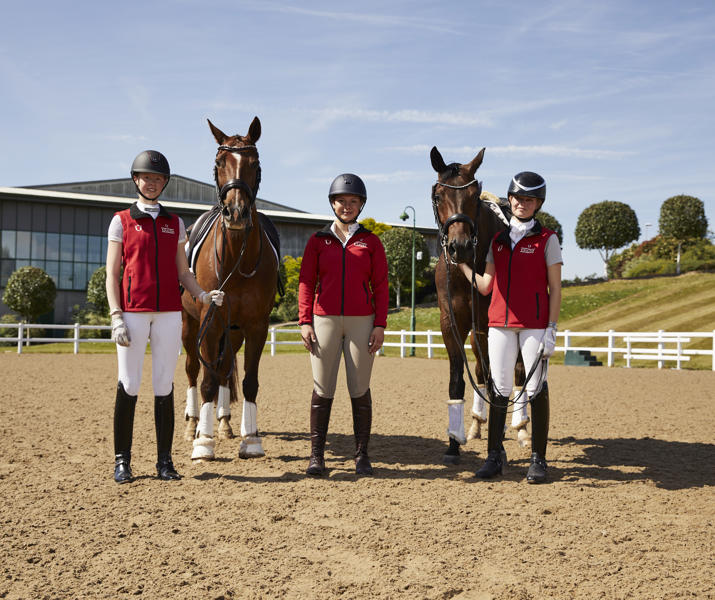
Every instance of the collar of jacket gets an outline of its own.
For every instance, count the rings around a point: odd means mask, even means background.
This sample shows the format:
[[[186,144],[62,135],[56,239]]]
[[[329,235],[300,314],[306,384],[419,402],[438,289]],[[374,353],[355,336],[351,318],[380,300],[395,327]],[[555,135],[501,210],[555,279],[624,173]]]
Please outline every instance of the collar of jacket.
[[[136,202],[130,206],[129,211],[130,216],[135,220],[139,218],[152,218],[150,215],[140,210]],[[160,204],[160,210],[158,216],[163,217],[170,218],[170,215],[163,205]]]
[[[316,231],[316,236],[321,237],[336,237],[332,231],[331,228],[332,223],[328,223],[326,226],[317,232]],[[356,236],[363,233],[370,233],[370,231],[360,224],[358,228],[355,232],[350,239],[351,240]]]
[[[533,228],[525,235],[523,239],[541,234],[543,228],[539,221],[535,217]],[[500,243],[507,245],[511,249],[511,239],[509,235],[509,229],[507,228],[498,235],[497,240]]]

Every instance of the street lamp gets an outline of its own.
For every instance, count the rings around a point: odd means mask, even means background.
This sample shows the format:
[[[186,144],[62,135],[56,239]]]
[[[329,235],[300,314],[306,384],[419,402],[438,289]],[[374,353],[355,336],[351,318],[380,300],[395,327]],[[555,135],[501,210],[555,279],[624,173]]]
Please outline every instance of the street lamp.
[[[653,225],[650,223],[645,223],[645,234],[646,242],[649,238],[648,236],[649,232],[649,228]]]
[[[407,209],[411,209],[413,213],[412,241],[411,286],[411,323],[410,327],[412,332],[416,330],[415,307],[415,244],[416,222],[416,216],[415,209],[411,206],[407,205],[399,217],[399,218],[405,222],[408,218]],[[412,342],[410,353],[410,356],[415,356],[415,335],[413,333],[411,338]]]

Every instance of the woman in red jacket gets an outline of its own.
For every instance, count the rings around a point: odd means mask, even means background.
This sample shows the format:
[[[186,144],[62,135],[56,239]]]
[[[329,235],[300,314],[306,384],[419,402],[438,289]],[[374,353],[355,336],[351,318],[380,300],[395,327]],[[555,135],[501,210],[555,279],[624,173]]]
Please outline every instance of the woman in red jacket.
[[[494,388],[491,400],[488,430],[488,455],[484,464],[475,475],[486,480],[502,473],[506,455],[502,443],[509,395],[512,389],[515,363],[520,350],[527,373],[534,371],[526,384],[532,415],[532,454],[527,476],[528,483],[543,483],[547,477],[546,451],[549,422],[549,399],[546,379],[548,359],[554,352],[561,301],[561,268],[563,263],[557,234],[543,227],[534,217],[545,201],[546,187],[544,179],[536,173],[525,171],[514,176],[508,189],[508,197],[512,212],[510,228],[496,235],[490,247],[483,276],[474,273],[476,287],[482,295],[492,294],[488,315],[489,319],[488,346],[491,372]],[[469,266],[462,264],[461,268],[471,282],[473,273]]]
[[[129,208],[115,214],[109,226],[106,271],[106,288],[112,324],[112,340],[117,343],[118,373],[114,418],[115,482],[126,483],[134,480],[130,466],[134,415],[147,341],[151,340],[153,389],[155,396],[154,410],[157,445],[157,476],[163,480],[181,479],[170,459],[174,428],[173,378],[181,346],[181,310],[180,283],[194,297],[205,303],[222,304],[223,291],[202,291],[189,267],[184,249],[186,233],[182,220],[159,204],[158,199],[169,181],[170,169],[167,159],[160,152],[149,150],[139,154],[132,163],[131,174],[138,192],[138,200]]]
[[[321,475],[325,472],[324,449],[341,356],[344,355],[348,389],[351,397],[356,449],[356,474],[371,475],[373,471],[367,453],[372,417],[372,404],[369,386],[375,353],[382,347],[388,307],[387,263],[384,249],[378,237],[356,222],[367,200],[365,185],[357,175],[343,173],[332,182],[329,192],[329,201],[335,215],[335,221],[309,238],[302,260],[299,282],[299,314],[303,343],[310,352],[314,384],[310,411],[311,454],[307,475]]]

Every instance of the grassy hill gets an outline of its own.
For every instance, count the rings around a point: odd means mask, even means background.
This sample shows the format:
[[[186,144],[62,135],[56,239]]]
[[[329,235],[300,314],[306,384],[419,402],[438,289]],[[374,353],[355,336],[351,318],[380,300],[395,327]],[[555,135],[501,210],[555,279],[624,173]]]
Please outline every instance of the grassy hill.
[[[712,332],[715,328],[715,274],[691,272],[680,276],[648,279],[618,280],[589,285],[575,286],[564,288],[561,315],[559,322],[559,330],[584,331],[656,331],[661,330],[678,332],[699,331]],[[439,330],[439,309],[435,307],[416,308],[417,330]],[[410,329],[410,308],[404,308],[397,312],[391,313],[388,318],[388,330]],[[711,368],[712,362],[709,356],[691,357],[688,368]],[[604,340],[597,338],[578,338],[578,344],[585,346],[604,346]],[[704,349],[711,348],[711,341],[703,339],[692,343],[686,347]],[[562,362],[562,356],[555,356],[554,363]],[[654,361],[647,362],[655,366]]]

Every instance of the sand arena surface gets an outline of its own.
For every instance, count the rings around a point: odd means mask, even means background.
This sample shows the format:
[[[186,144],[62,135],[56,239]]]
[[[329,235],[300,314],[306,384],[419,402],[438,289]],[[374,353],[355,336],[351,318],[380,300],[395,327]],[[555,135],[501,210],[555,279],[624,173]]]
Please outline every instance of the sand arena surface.
[[[175,463],[184,480],[164,483],[154,477],[155,447],[152,393],[147,361],[136,414],[133,456],[134,483],[120,486],[112,481],[112,422],[116,369],[113,355],[19,355],[0,353],[3,389],[0,407],[0,491],[3,500],[0,599],[123,598],[386,598],[434,599],[713,598],[713,523],[715,510],[714,373],[648,369],[551,367],[552,411],[549,458],[552,483],[538,487],[524,483],[530,449],[519,448],[510,430],[506,444],[510,465],[503,479],[480,483],[472,475],[486,454],[486,439],[468,442],[460,466],[444,467],[440,458],[446,446],[448,363],[442,360],[378,358],[373,376],[374,424],[370,449],[376,476],[358,479],[353,475],[351,414],[343,374],[334,406],[326,454],[330,475],[321,480],[303,476],[309,452],[308,426],[311,379],[307,355],[263,356],[257,420],[264,435],[265,459],[238,460],[239,439],[217,443],[217,461],[192,465],[189,442],[182,440],[185,378],[182,359],[177,369]],[[240,409],[234,409],[234,429],[240,426]]]

